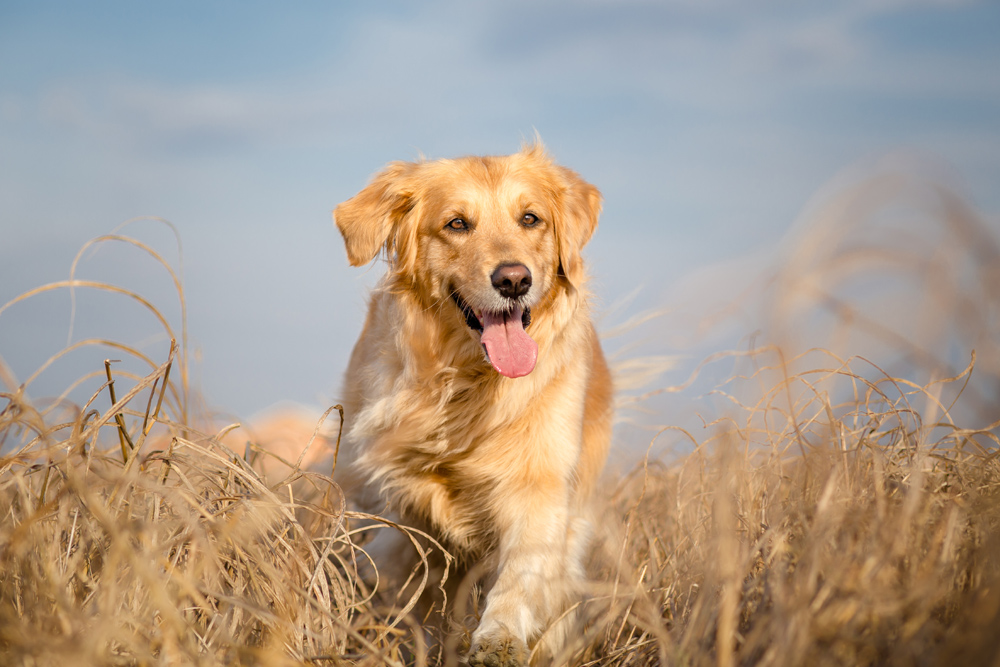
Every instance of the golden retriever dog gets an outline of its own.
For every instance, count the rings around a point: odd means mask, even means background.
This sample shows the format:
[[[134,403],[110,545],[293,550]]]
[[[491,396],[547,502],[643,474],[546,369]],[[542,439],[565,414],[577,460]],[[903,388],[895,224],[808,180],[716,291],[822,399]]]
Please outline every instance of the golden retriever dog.
[[[333,211],[352,266],[363,266],[384,252],[388,271],[373,292],[363,330],[351,356],[344,389],[346,466],[364,484],[362,499],[398,514],[401,520],[425,527],[466,564],[485,563],[490,573],[484,611],[472,638],[467,661],[474,665],[518,665],[526,663],[529,648],[577,594],[583,577],[582,558],[591,533],[587,502],[604,465],[611,436],[612,382],[591,318],[581,250],[595,231],[601,206],[600,192],[571,170],[554,164],[538,142],[512,155],[391,163],[355,196]]]

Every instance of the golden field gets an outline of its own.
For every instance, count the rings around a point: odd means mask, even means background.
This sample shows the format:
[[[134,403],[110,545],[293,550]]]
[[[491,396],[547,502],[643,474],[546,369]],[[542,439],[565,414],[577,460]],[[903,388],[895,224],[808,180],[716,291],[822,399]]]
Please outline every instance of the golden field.
[[[765,343],[712,356],[705,365],[731,364],[731,371],[709,389],[719,406],[698,431],[668,423],[635,448],[672,438],[683,445],[675,457],[646,456],[629,472],[608,474],[605,517],[590,565],[591,588],[574,610],[577,634],[560,659],[572,665],[1000,665],[1000,272],[1000,251],[990,226],[947,190],[918,205],[926,224],[897,233],[881,219],[892,183],[865,180],[828,199],[813,211],[766,288],[768,297],[754,302],[772,326]],[[477,586],[466,586],[448,626],[414,617],[417,593],[446,565],[448,576],[463,576],[429,535],[353,512],[328,463],[337,444],[340,415],[335,406],[294,433],[290,447],[267,448],[267,438],[206,418],[191,390],[185,341],[163,317],[164,331],[177,341],[155,359],[128,345],[101,340],[82,341],[145,364],[145,374],[100,367],[79,382],[94,389],[90,403],[31,402],[21,382],[0,362],[0,664],[25,665],[308,665],[457,664],[476,613]],[[405,596],[373,589],[363,548],[373,530],[405,530],[424,557]],[[659,405],[689,390],[691,383],[623,392],[623,404]],[[127,288],[74,279],[23,295],[26,300],[53,289],[98,289],[130,299]],[[878,294],[865,280],[890,274],[907,288]],[[133,239],[117,236],[165,265],[160,256]],[[15,316],[20,298],[0,308],[0,319]]]

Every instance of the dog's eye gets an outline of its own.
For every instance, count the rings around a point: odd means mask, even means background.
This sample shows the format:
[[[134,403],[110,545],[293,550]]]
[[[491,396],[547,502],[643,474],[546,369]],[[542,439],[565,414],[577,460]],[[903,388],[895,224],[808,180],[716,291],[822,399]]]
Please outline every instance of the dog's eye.
[[[531,213],[525,213],[522,219],[521,224],[527,227],[530,227],[535,225],[539,222],[539,218],[535,215]]]
[[[446,227],[453,230],[460,231],[465,231],[469,229],[468,224],[464,219],[460,218],[454,218],[447,223]]]

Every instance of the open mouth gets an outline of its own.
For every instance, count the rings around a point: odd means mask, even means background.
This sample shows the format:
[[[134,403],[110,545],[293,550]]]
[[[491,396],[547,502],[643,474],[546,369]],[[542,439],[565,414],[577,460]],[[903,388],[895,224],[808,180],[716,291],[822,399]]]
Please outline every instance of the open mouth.
[[[470,306],[453,290],[451,294],[453,300],[465,317],[467,325],[472,329],[478,332],[482,333],[484,329],[482,318],[482,314],[477,315],[473,308]],[[522,328],[527,328],[531,322],[531,309],[525,306],[521,313]],[[508,315],[511,313],[500,313],[503,315]]]
[[[480,333],[482,345],[488,360],[496,371],[507,377],[513,378],[525,376],[533,370],[537,359],[537,345],[525,331],[531,320],[530,308],[513,305],[510,311],[496,312],[483,311],[478,313],[453,290],[451,294],[453,300],[465,317],[467,325],[472,329]]]

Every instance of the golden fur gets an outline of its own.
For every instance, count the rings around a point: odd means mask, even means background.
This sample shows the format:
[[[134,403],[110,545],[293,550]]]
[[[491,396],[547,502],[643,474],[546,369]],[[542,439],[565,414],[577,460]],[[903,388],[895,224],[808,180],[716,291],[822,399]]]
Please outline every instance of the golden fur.
[[[597,227],[601,194],[571,170],[555,165],[538,144],[510,156],[392,163],[356,196],[338,206],[333,214],[353,266],[365,265],[384,252],[389,269],[371,296],[366,322],[352,355],[345,378],[345,459],[339,467],[361,485],[358,497],[375,509],[387,505],[403,519],[429,527],[449,549],[469,562],[488,562],[493,573],[482,619],[472,638],[470,664],[521,664],[530,645],[565,606],[583,575],[581,558],[590,534],[587,501],[604,464],[610,440],[612,387],[608,369],[590,317],[581,250]],[[523,330],[537,343],[537,363],[525,377],[503,377],[488,361],[478,332],[470,327],[459,301],[477,314],[510,309],[512,301],[498,296],[490,275],[504,265],[518,265],[530,271],[531,287],[517,307],[530,308],[530,324]]]

